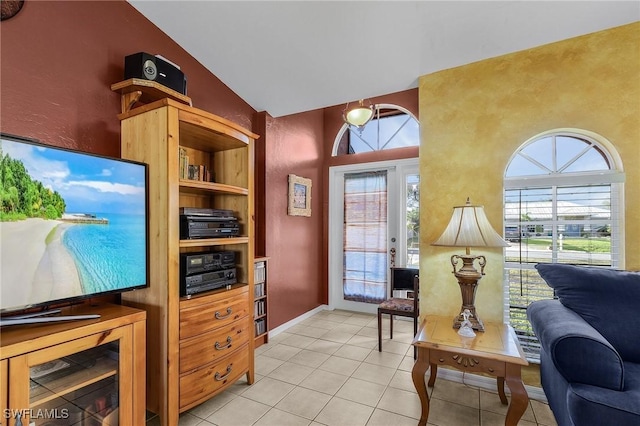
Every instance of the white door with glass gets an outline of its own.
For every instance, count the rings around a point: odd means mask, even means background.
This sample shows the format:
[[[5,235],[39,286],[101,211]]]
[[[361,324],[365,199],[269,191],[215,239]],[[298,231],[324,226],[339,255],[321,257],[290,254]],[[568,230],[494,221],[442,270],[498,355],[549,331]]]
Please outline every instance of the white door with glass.
[[[419,186],[418,159],[410,159],[334,167],[330,168],[329,267],[329,303],[331,308],[374,313],[378,304],[386,298],[391,266],[418,266],[419,222]]]

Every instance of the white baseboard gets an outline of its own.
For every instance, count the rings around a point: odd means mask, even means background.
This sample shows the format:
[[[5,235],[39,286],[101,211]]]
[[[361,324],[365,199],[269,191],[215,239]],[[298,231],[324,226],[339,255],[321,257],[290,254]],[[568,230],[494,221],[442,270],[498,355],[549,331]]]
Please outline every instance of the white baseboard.
[[[320,312],[325,310],[329,310],[328,305],[320,305],[312,310],[305,313],[279,326],[268,332],[268,337],[271,338],[285,331],[289,328],[298,324],[303,321]]]
[[[495,378],[461,372],[461,371],[443,368],[438,369],[437,377],[440,378],[451,381],[461,383],[480,388],[493,392],[497,391]],[[546,396],[542,388],[533,386],[525,385],[525,388],[530,399],[539,401],[548,404]],[[505,386],[505,393],[508,394],[510,393],[508,386]]]
[[[456,370],[441,368],[438,371],[438,378],[439,378],[480,388],[493,392],[497,392],[496,383],[497,379],[479,375],[466,373]],[[333,310],[327,305],[321,305],[312,310],[305,313],[275,328],[268,333],[269,339],[281,333],[320,312],[326,310]],[[541,388],[533,386],[524,385],[530,399],[546,403],[548,402],[546,396]],[[505,393],[510,393],[508,387],[509,386],[505,386]],[[396,317],[404,319],[403,317]]]

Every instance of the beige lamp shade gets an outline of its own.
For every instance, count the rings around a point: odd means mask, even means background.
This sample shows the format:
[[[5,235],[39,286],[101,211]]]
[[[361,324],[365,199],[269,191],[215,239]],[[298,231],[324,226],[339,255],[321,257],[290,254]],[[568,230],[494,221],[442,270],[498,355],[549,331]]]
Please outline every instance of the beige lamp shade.
[[[348,105],[343,114],[343,119],[348,125],[352,125],[361,128],[369,122],[372,118],[374,114],[374,105],[364,106],[363,100],[360,100],[358,105],[348,110]]]
[[[450,222],[442,234],[432,245],[440,246],[463,247],[504,247],[509,245],[493,228],[487,218],[484,211],[483,206],[471,205],[469,198],[464,206],[457,206],[453,208],[453,213]]]

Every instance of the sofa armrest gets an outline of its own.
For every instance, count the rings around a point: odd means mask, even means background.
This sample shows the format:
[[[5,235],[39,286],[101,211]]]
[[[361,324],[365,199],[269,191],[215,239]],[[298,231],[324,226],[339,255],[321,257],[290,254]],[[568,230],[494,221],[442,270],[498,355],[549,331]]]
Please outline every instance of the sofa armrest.
[[[570,385],[567,394],[567,403],[571,419],[574,425],[600,425],[633,426],[640,425],[640,389],[637,388],[637,380],[635,386],[631,385],[629,389],[621,392],[583,384]]]
[[[527,309],[527,314],[534,331],[542,346],[553,361],[556,368],[569,383],[581,383],[621,391],[624,386],[624,364],[619,354],[603,336],[576,313],[562,305],[558,300],[544,300],[531,303]]]

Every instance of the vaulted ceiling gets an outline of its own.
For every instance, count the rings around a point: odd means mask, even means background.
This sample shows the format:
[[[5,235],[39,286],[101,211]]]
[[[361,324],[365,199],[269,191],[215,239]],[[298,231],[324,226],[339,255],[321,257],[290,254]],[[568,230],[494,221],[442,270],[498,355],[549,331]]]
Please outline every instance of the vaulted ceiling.
[[[634,22],[640,20],[640,2],[636,1],[214,1],[160,1],[128,0],[131,4],[255,109],[276,117],[331,106],[417,87],[419,76],[505,54]]]

